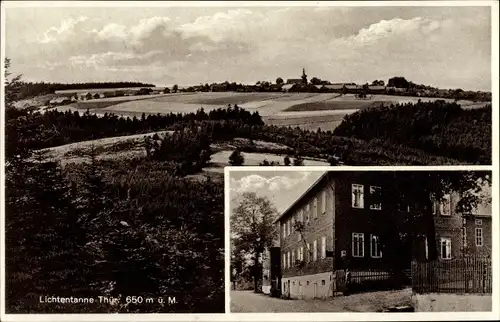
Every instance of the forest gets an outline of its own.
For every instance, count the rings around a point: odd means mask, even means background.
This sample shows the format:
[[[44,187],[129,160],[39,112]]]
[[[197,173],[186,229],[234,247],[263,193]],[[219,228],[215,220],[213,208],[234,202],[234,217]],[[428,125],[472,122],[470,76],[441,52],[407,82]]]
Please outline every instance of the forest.
[[[18,83],[20,89],[17,93],[17,99],[24,99],[47,94],[52,94],[60,90],[73,90],[96,89],[111,89],[122,88],[145,87],[155,87],[155,85],[151,84],[136,82],[96,82],[74,83],[69,84],[57,83],[33,82],[26,82],[22,81]]]
[[[492,109],[490,104],[484,108],[465,110],[455,103],[447,103],[441,101],[433,102],[420,102],[416,104],[401,104],[368,109],[346,116],[340,126],[335,129],[333,133],[338,136],[369,140],[376,138],[387,141],[395,145],[402,144],[409,147],[421,150],[433,155],[437,155],[473,164],[491,164]]]

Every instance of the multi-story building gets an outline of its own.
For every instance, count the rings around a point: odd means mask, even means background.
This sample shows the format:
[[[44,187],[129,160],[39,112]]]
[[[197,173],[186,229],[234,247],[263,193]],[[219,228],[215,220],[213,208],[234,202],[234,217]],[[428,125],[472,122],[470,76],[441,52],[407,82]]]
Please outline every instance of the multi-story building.
[[[403,239],[399,230],[412,214],[411,205],[405,205],[399,200],[387,196],[398,196],[397,185],[389,184],[386,172],[335,171],[326,173],[322,176],[281,214],[276,221],[280,228],[281,272],[281,293],[292,298],[323,298],[333,296],[337,289],[337,278],[346,269],[362,273],[370,271],[388,272],[397,265],[398,269],[409,268],[414,255],[415,241],[405,244],[399,243],[399,238]],[[449,247],[452,254],[460,249],[462,217],[446,217],[455,200],[452,196],[444,198],[444,202],[436,204],[434,220],[437,244],[447,252]],[[487,224],[486,217],[478,215],[474,223],[474,232],[479,244],[486,249],[489,243],[491,250],[491,223]],[[482,230],[477,229],[481,224]]]
[[[486,201],[481,202],[468,214],[462,214],[456,211],[460,196],[458,193],[446,194],[441,202],[433,202],[433,215],[435,227],[435,233],[437,249],[437,253],[440,259],[445,260],[455,259],[464,255],[470,255],[491,256],[492,248],[492,230],[491,203]],[[429,254],[427,238],[424,241],[425,256],[427,259]],[[483,190],[487,196],[490,191],[486,186]]]

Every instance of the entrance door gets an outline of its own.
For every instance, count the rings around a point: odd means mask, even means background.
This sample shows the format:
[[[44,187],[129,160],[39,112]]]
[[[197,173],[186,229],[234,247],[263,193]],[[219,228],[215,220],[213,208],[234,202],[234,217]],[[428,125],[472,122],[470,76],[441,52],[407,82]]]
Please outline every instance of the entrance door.
[[[314,284],[314,298],[318,298],[318,284],[316,281]]]

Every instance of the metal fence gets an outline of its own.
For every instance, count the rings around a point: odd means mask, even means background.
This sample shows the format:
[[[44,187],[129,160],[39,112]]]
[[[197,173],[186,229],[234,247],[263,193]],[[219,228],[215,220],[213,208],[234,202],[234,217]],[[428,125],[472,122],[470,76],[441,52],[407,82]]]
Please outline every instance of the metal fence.
[[[364,270],[354,269],[349,272],[349,277],[346,276],[346,271],[337,271],[336,276],[336,291],[352,293],[382,290],[399,289],[411,285],[410,280],[411,274],[409,270],[403,270],[398,273],[391,271],[380,269],[366,269]]]
[[[419,293],[492,293],[492,271],[491,258],[480,256],[467,256],[449,260],[438,260],[423,262],[412,261],[412,287],[414,292]]]

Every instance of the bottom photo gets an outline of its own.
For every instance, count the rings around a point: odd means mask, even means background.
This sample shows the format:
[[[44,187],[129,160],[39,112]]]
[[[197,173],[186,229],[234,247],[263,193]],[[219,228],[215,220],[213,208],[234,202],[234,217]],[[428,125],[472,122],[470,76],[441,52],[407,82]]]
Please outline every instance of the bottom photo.
[[[266,312],[443,312],[492,311],[492,200],[490,171],[433,171],[427,170],[376,171],[335,169],[331,171],[306,170],[299,168],[263,168],[253,170],[231,167],[226,174],[226,194],[229,190],[230,250],[230,275],[231,279],[230,308],[232,313]]]

